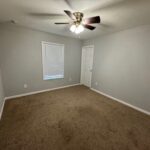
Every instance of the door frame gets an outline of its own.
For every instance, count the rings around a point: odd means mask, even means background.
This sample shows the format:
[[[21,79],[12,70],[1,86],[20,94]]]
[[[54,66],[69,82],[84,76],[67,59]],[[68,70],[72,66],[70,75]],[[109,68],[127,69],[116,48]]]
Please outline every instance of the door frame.
[[[83,55],[83,49],[87,47],[89,47],[93,48],[93,61],[94,63],[94,45],[86,45],[82,47],[82,53]],[[82,65],[83,67],[82,63],[82,54],[81,56],[81,71],[80,80],[80,84],[82,84],[81,80],[82,78]],[[93,68],[93,64],[92,65],[92,70],[91,79],[91,83],[89,87],[90,89],[91,87],[92,82]]]

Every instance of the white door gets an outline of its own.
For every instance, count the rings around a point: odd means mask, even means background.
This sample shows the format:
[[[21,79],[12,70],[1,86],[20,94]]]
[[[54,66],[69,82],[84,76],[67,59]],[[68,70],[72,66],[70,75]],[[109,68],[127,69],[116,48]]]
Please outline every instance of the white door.
[[[92,71],[93,63],[94,47],[95,46],[86,46],[82,48],[82,55],[81,70],[81,84],[83,84],[89,87],[91,87]]]

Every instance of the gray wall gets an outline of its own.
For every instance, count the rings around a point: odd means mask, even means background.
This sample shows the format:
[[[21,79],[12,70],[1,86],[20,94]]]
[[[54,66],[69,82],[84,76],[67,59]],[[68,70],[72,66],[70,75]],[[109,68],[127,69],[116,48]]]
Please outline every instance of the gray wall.
[[[94,63],[92,81],[92,87],[98,90],[116,98],[123,100],[128,103],[148,111],[150,111],[150,25],[146,25],[148,26],[143,26],[123,31],[109,35],[92,39],[93,40],[84,41],[84,45],[92,44],[95,46]],[[98,85],[96,86],[95,82],[98,82]]]
[[[80,68],[81,48],[82,44],[80,40],[55,35],[37,31],[21,27],[17,27],[12,25],[0,25],[0,63],[3,77],[4,89],[6,96],[9,96],[19,94],[61,86],[71,84],[79,83],[80,79]],[[100,91],[119,99],[123,100],[128,103],[146,110],[150,111],[150,26],[142,26],[109,35],[92,39],[93,40],[84,41],[84,45],[92,44],[95,46],[94,63],[92,81],[92,87]],[[41,41],[47,41],[65,44],[65,78],[56,80],[43,81],[42,76]],[[23,87],[24,83],[28,84],[28,88],[26,89]],[[72,81],[68,81],[71,76]],[[98,81],[98,85],[94,84]]]
[[[1,50],[0,55],[0,59],[1,67],[3,75],[4,89],[6,96],[10,96],[18,94],[51,88],[72,84],[80,83],[80,74],[81,54],[81,50],[82,42],[76,39],[59,36],[29,29],[13,25],[5,25],[0,25],[0,43],[1,41],[0,48]],[[43,81],[42,70],[41,41],[45,41],[50,42],[65,44],[65,78],[63,79]],[[26,90],[24,87],[25,83],[29,86]],[[72,78],[72,81],[69,81],[69,78]]]
[[[4,94],[2,81],[1,69],[0,72],[0,117],[1,119],[2,107],[4,100]]]

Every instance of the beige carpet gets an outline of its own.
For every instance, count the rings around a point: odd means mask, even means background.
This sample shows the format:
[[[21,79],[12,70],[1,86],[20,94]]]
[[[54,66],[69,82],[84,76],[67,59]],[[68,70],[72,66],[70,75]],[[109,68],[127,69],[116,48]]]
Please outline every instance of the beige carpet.
[[[77,86],[43,93],[10,100],[6,101],[4,111],[2,118],[0,122],[0,150],[150,150],[150,116],[145,115],[117,102],[100,95],[83,86]]]

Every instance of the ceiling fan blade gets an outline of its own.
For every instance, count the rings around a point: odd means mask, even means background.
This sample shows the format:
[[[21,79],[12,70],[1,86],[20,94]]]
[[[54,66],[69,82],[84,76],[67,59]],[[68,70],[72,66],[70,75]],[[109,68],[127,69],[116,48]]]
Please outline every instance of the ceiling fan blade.
[[[30,16],[41,17],[48,17],[55,16],[53,17],[58,16],[58,17],[61,16],[65,16],[63,14],[51,13],[29,13]]]
[[[100,17],[99,16],[96,16],[92,17],[84,19],[84,23],[87,24],[100,23]]]
[[[70,0],[64,0],[67,5],[68,5],[71,10],[75,10],[74,9],[72,5]]]
[[[73,13],[69,12],[71,11],[65,10],[63,11],[73,20],[75,19],[75,15],[74,17]]]
[[[62,22],[58,22],[54,24],[58,25],[65,24],[70,24],[68,22],[60,23]]]
[[[64,18],[65,20],[65,15],[64,14],[50,13],[31,13],[27,14],[31,17],[33,17],[39,19],[60,19],[58,18],[63,19]]]
[[[85,14],[86,13],[90,12],[93,13],[91,12],[95,13],[93,12],[98,12],[105,9],[111,9],[112,7],[117,8],[118,8],[118,4],[120,6],[121,3],[122,5],[127,2],[123,0],[104,0],[102,1],[98,1],[95,5],[94,7],[94,5],[83,10]]]
[[[86,28],[90,30],[94,30],[96,27],[86,24],[82,25]]]

